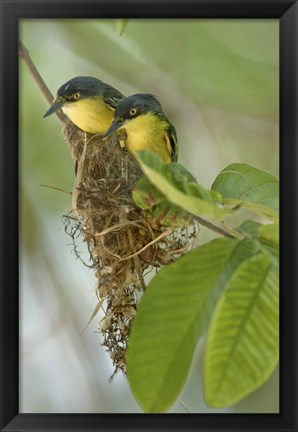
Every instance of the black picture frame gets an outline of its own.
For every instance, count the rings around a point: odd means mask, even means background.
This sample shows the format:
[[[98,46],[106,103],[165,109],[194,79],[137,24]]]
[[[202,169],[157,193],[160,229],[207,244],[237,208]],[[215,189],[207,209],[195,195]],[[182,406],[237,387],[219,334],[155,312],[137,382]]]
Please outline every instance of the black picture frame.
[[[60,431],[64,430],[83,431],[196,431],[219,431],[224,430],[251,431],[297,431],[296,407],[297,403],[297,226],[297,105],[297,31],[298,9],[297,2],[284,0],[232,0],[206,0],[112,1],[75,1],[1,0],[1,152],[0,156],[1,170],[1,303],[1,398],[0,421],[1,431]],[[18,380],[19,370],[18,243],[18,56],[18,20],[24,18],[110,18],[273,18],[280,19],[280,118],[281,250],[281,296],[280,309],[281,313],[280,414],[168,414],[164,415],[144,414],[19,414],[19,399]]]

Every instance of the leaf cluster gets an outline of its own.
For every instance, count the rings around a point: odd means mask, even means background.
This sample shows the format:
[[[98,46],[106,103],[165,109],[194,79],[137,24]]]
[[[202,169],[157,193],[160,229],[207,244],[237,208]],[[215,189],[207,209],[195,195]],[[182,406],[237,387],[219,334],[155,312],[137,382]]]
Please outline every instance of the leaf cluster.
[[[220,224],[227,235],[197,247],[163,269],[151,280],[141,301],[132,326],[128,351],[128,378],[133,394],[145,412],[165,412],[173,405],[183,388],[189,372],[196,344],[206,334],[203,364],[203,383],[205,401],[210,407],[221,408],[235,404],[264,383],[276,367],[278,360],[279,319],[278,254],[278,180],[270,174],[248,165],[237,163],[228,166],[217,176],[210,191],[205,189],[179,164],[164,164],[151,152],[139,152],[136,156],[147,178],[140,183],[134,193],[135,202],[148,212],[157,212],[161,202],[192,216],[205,217],[209,224]],[[238,227],[228,227],[224,220],[225,216],[238,211],[242,207],[247,208],[262,220],[258,221],[246,219]]]

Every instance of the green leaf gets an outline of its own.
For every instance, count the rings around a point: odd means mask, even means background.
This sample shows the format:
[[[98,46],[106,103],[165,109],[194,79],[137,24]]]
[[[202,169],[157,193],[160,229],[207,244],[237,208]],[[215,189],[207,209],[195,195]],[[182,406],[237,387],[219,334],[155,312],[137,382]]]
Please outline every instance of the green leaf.
[[[218,239],[212,242],[193,250],[167,267],[163,268],[149,284],[139,305],[137,313],[132,325],[128,349],[128,378],[132,392],[145,412],[164,412],[175,402],[186,380],[196,344],[206,329],[212,312],[216,302],[235,270],[241,262],[257,252],[258,245],[255,241],[246,239],[242,241],[227,239]]]
[[[277,260],[262,254],[257,254],[241,264],[231,281],[228,288],[218,303],[207,336],[204,364],[204,393],[206,402],[210,407],[219,408],[229,406],[236,403],[260,386],[266,381],[277,365],[279,348],[278,344],[279,332],[278,274]]]
[[[261,251],[266,255],[268,255],[272,258],[273,257],[278,263],[279,255],[279,248],[275,245],[276,246],[272,246],[271,244],[266,243],[262,243],[261,247]]]
[[[116,27],[118,35],[121,36],[123,33],[128,23],[128,19],[120,19],[116,20]]]
[[[212,185],[212,189],[220,193],[224,200],[224,204],[233,206],[240,204],[258,214],[266,217],[272,220],[278,220],[279,192],[279,186],[278,181],[273,175],[246,164],[235,163],[228,166],[219,174]]]
[[[259,233],[261,240],[274,246],[278,246],[279,244],[279,223],[273,223],[271,224],[261,225],[259,228]]]
[[[279,237],[279,222],[264,225],[258,222],[250,220],[245,220],[247,221],[242,222],[238,228],[239,231],[246,236],[254,238],[262,244],[262,248],[274,255],[275,257],[278,255]]]
[[[134,201],[137,206],[143,210],[151,210],[155,206],[159,204],[165,200],[165,196],[154,186],[146,176],[143,176],[137,183],[133,190],[132,195]]]
[[[262,225],[261,223],[251,220],[245,220],[239,225],[238,230],[244,234],[245,235],[252,237],[258,237],[259,235],[259,229]]]
[[[180,227],[189,225],[193,219],[193,215],[188,212],[181,207],[174,204],[167,200],[164,194],[161,193],[150,181],[147,177],[142,177],[137,183],[132,193],[133,200],[137,206],[143,210],[147,219],[152,226],[161,227],[159,226]]]
[[[224,206],[225,205],[234,207],[239,205],[240,204],[244,207],[250,210],[256,214],[260,216],[262,216],[268,219],[273,221],[277,221],[278,219],[278,213],[275,211],[261,204],[257,204],[247,201],[245,201],[237,199],[223,199]]]
[[[190,225],[194,217],[194,216],[179,206],[172,204],[169,200],[165,200],[153,208],[151,212],[149,212],[149,219],[153,225],[157,227],[164,226],[175,228],[180,227],[184,227]]]
[[[163,163],[161,159],[155,154],[148,151],[136,152],[134,154],[141,166],[144,172],[153,184],[157,188],[165,195],[168,200],[195,215],[204,216],[218,220],[222,219],[223,215],[231,213],[231,210],[222,207],[220,194],[214,191],[209,191],[205,189],[197,183],[192,175],[181,165],[177,163],[167,164]]]

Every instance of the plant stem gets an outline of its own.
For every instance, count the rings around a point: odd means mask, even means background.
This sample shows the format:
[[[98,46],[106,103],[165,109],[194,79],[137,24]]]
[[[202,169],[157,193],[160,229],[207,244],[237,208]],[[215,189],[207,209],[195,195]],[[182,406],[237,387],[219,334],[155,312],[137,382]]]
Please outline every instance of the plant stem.
[[[195,219],[202,225],[218,234],[225,236],[225,237],[242,239],[243,237],[241,233],[240,233],[236,230],[232,228],[222,224],[221,226],[216,225],[209,221],[199,216],[195,216]]]
[[[29,71],[42,93],[45,97],[49,104],[52,104],[54,98],[52,94],[35,66],[29,54],[29,53],[28,49],[24,46],[20,39],[19,42],[19,57],[23,60],[27,67]],[[60,120],[63,124],[66,120],[66,116],[59,110],[55,113]]]

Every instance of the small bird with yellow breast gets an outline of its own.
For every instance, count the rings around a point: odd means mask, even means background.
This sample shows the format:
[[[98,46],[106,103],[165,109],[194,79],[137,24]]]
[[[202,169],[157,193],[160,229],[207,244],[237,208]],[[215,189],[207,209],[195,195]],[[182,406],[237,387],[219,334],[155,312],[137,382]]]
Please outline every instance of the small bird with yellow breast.
[[[118,90],[107,84],[93,77],[87,76],[78,76],[68,81],[59,88],[54,102],[44,115],[46,117],[61,109],[68,118],[79,128],[87,133],[94,134],[104,135],[111,126],[115,110],[118,104],[125,98]]]
[[[178,153],[178,148],[176,132],[174,127],[169,121],[164,113],[160,104],[156,98],[150,94],[135,94],[124,99],[118,104],[114,113],[114,118],[112,124],[103,137],[107,138],[114,134],[121,134],[126,136],[125,142],[125,146],[132,155],[136,151],[143,151],[148,150],[158,154],[165,163],[169,163],[177,161]]]

